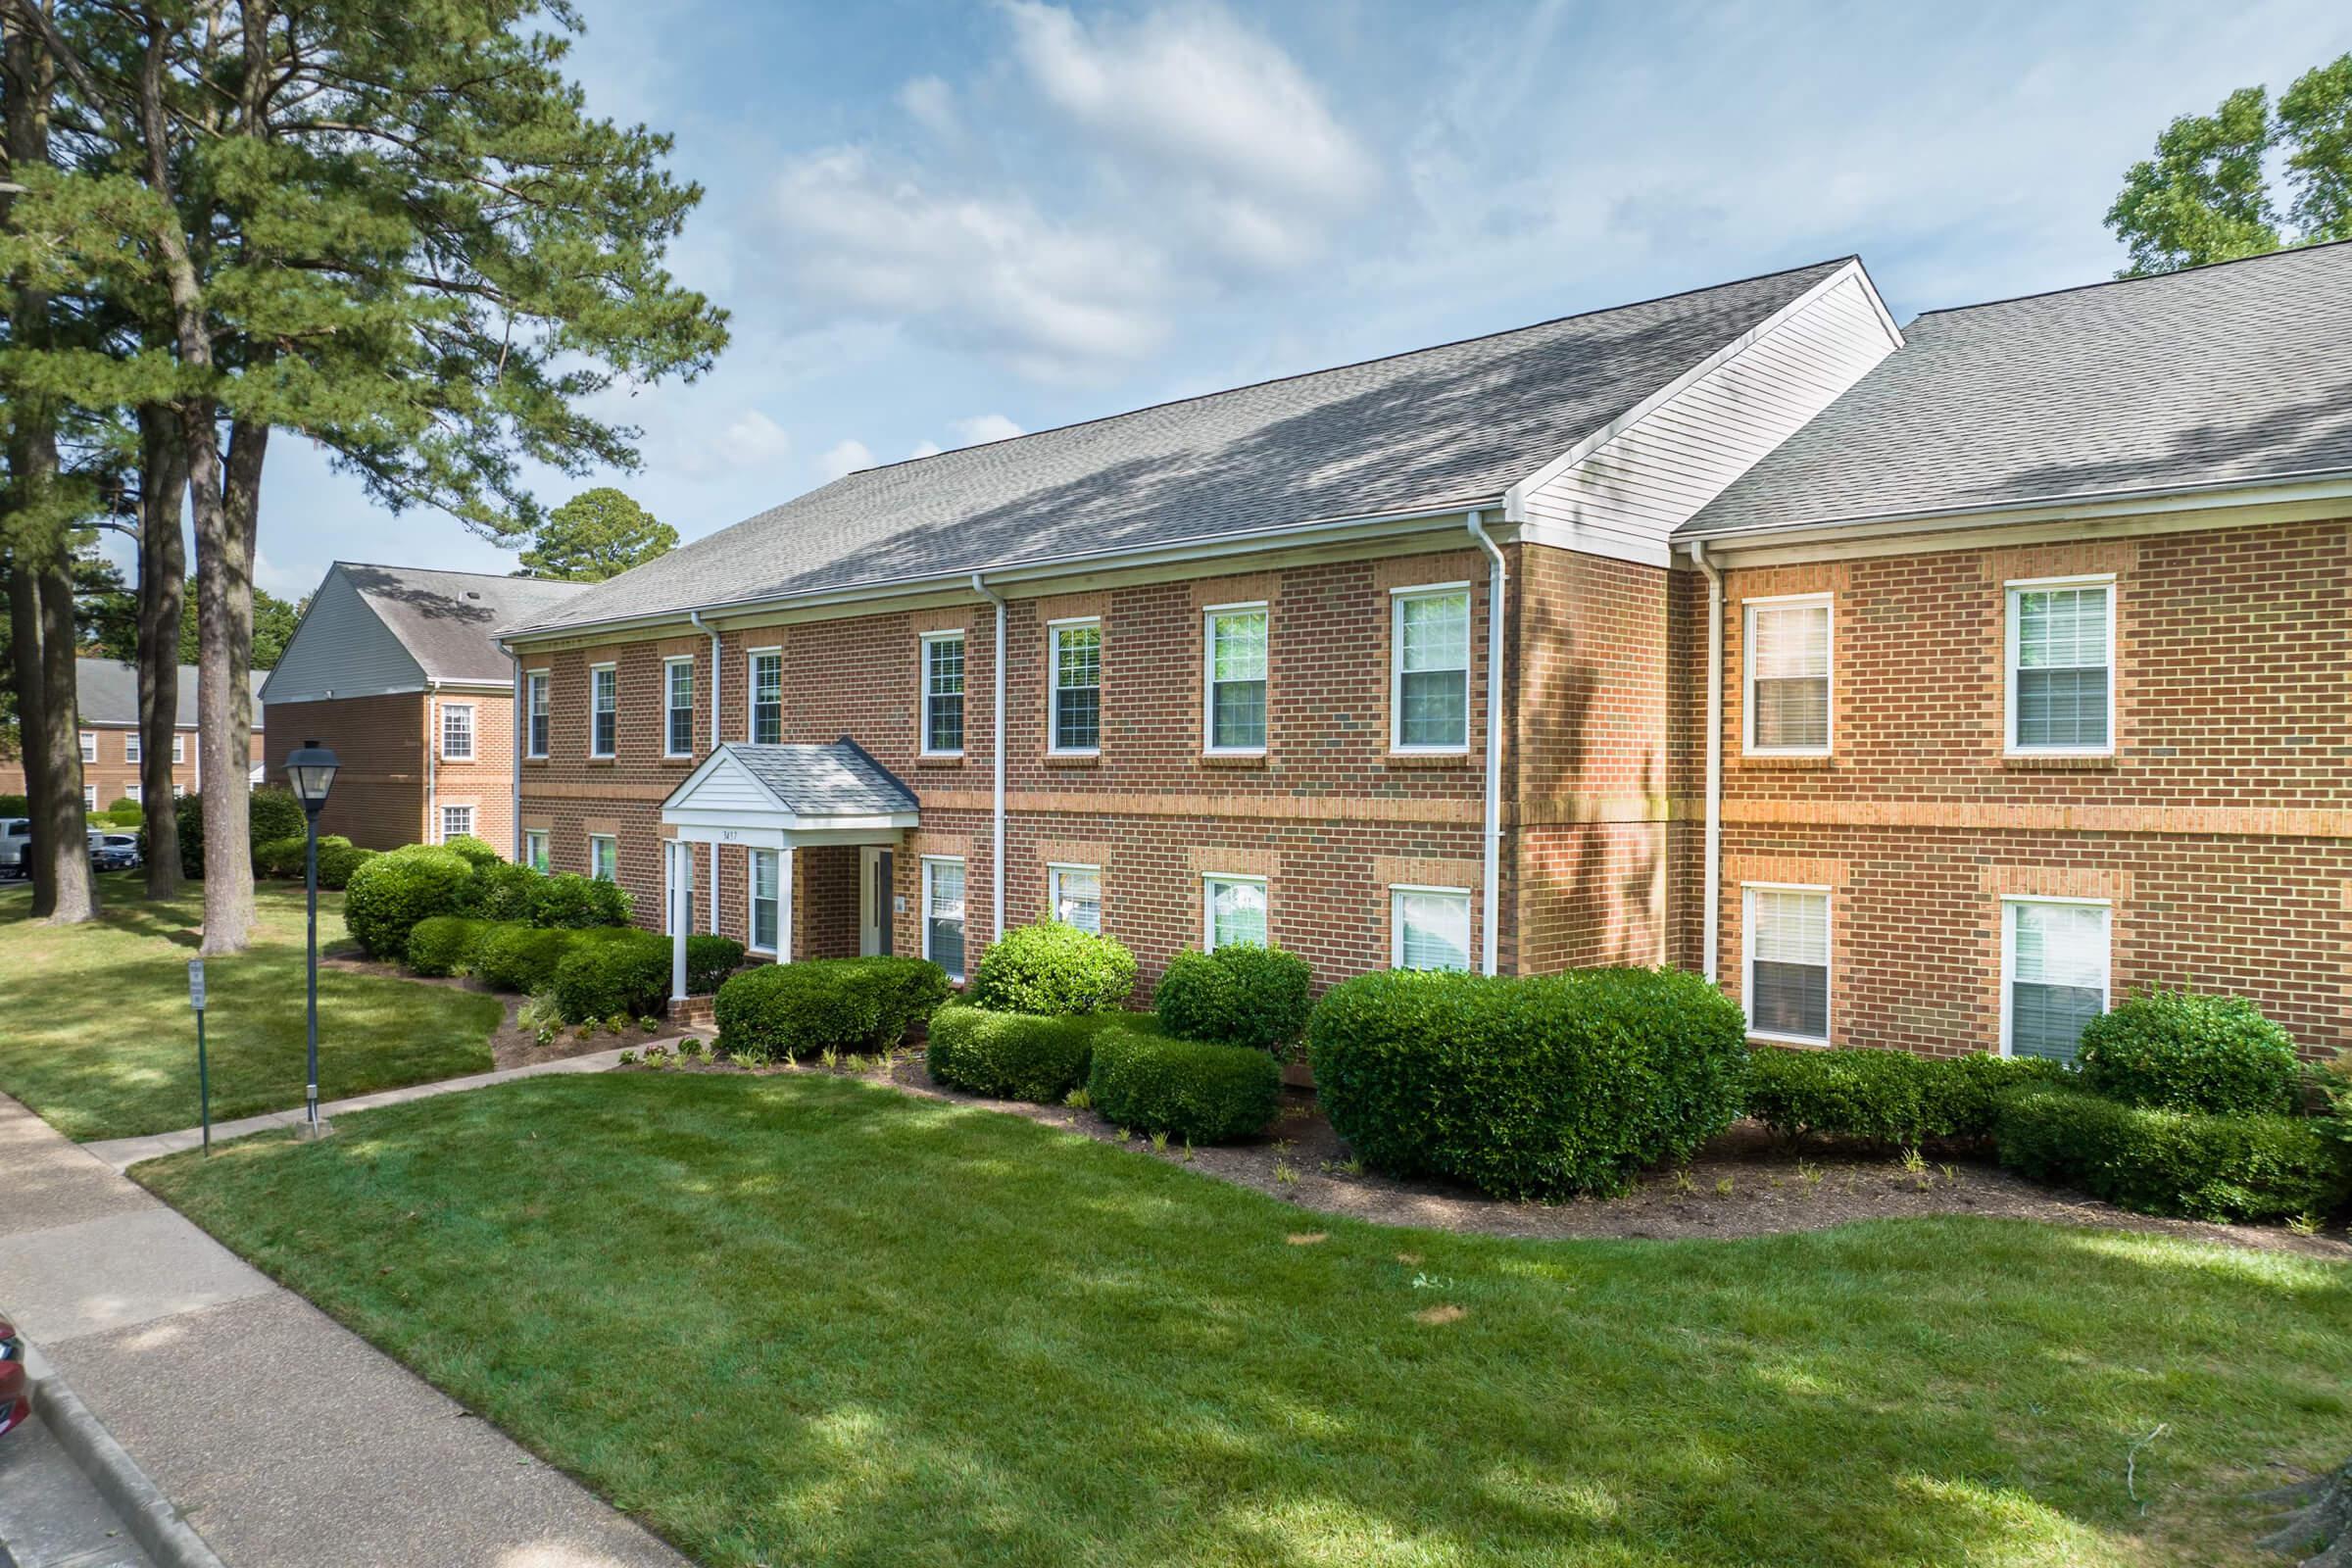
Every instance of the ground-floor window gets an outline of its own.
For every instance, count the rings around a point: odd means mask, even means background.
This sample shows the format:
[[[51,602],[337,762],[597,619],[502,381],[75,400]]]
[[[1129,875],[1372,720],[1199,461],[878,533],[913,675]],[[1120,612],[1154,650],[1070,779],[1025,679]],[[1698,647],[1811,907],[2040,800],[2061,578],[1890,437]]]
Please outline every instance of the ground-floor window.
[[[441,836],[444,843],[453,838],[471,835],[473,831],[474,808],[470,804],[457,805],[444,804],[441,808]]]
[[[922,860],[921,909],[924,956],[944,968],[951,978],[960,983],[965,973],[965,868],[961,858],[925,857]]]
[[[778,850],[752,850],[750,856],[750,948],[771,954],[777,951],[780,913],[778,886]]]
[[[596,880],[617,881],[617,838],[611,835],[589,835],[591,874]]]
[[[548,831],[543,830],[526,830],[523,836],[524,861],[530,868],[544,872],[550,870],[550,848]]]
[[[2108,1007],[2110,952],[2110,906],[2100,902],[2034,899],[2004,900],[2002,910],[2003,946],[2002,1048],[2005,1054],[2073,1061],[2083,1027]]]
[[[1750,886],[1744,892],[1745,1004],[1751,1034],[1764,1038],[1816,1044],[1828,1041],[1831,951],[1830,895],[1826,888]]]
[[[134,782],[124,785],[124,798],[136,804],[142,801],[141,787],[139,783]]]
[[[1464,971],[1470,967],[1471,899],[1468,889],[1399,886],[1391,888],[1392,939],[1392,966],[1399,969]]]
[[[1090,933],[1101,934],[1101,870],[1097,865],[1054,864],[1049,867],[1049,903],[1054,918]]]
[[[97,810],[96,789],[95,785],[85,785],[82,792],[85,811],[93,811]]]
[[[1237,945],[1267,945],[1267,883],[1265,878],[1212,873],[1203,877],[1203,945],[1208,950]]]

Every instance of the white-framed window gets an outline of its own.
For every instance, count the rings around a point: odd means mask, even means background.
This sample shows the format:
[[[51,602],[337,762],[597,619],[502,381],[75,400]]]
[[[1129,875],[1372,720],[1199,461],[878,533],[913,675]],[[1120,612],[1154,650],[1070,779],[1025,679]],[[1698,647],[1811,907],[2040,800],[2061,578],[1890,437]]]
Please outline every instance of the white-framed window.
[[[780,648],[753,649],[748,657],[749,739],[756,744],[779,744],[782,739],[782,654]]]
[[[96,789],[95,785],[85,785],[82,792],[83,804],[86,812],[94,812],[97,808]]]
[[[175,732],[172,739],[172,762],[176,765],[184,764],[186,760],[185,753],[186,735],[182,732]]]
[[[1749,883],[1743,891],[1744,1002],[1751,1037],[1811,1045],[1826,1043],[1830,1039],[1831,897],[1829,888]]]
[[[2004,1055],[2036,1056],[2073,1062],[2082,1028],[2109,1005],[2111,948],[2111,906],[2106,901],[2020,897],[2002,901],[2001,1052]]]
[[[85,764],[94,764],[98,760],[98,738],[95,732],[81,731],[78,736],[81,761]]]
[[[2101,756],[2113,753],[2115,583],[2112,575],[2017,581],[2006,583],[2007,750],[2013,754]]]
[[[141,785],[137,782],[131,782],[124,785],[123,798],[137,804],[142,802]]]
[[[445,843],[451,839],[473,834],[474,808],[471,804],[443,804],[440,808],[441,839]]]
[[[526,671],[526,753],[527,757],[544,759],[549,756],[551,719],[550,712],[550,672],[544,668]]]
[[[184,785],[175,780],[172,785],[172,792],[174,800],[185,798],[186,790]]]
[[[1404,753],[1467,753],[1469,720],[1471,593],[1466,583],[1396,589],[1392,595],[1392,750]]]
[[[617,666],[609,663],[590,666],[590,757],[609,758],[615,756],[617,732]]]
[[[441,754],[444,760],[468,761],[474,759],[475,716],[473,705],[468,703],[444,703],[441,711]]]
[[[1100,750],[1102,627],[1099,617],[1052,622],[1049,627],[1052,652],[1050,673],[1050,749],[1056,754],[1093,755]]]
[[[1203,612],[1203,707],[1205,751],[1221,755],[1253,755],[1265,752],[1268,732],[1268,606],[1260,603],[1210,607]]]
[[[617,881],[617,837],[611,835],[591,834],[588,839],[590,854],[590,874],[595,880]]]
[[[1049,907],[1054,919],[1093,934],[1101,934],[1102,894],[1101,867],[1094,865],[1054,863],[1049,865]]]
[[[523,852],[524,863],[531,868],[543,872],[551,870],[550,844],[550,835],[545,829],[526,829],[523,835]]]
[[[1745,686],[1743,751],[1759,756],[1827,756],[1831,752],[1834,647],[1834,606],[1831,594],[1749,600],[1744,607]]]
[[[924,857],[921,861],[921,919],[924,957],[940,965],[952,979],[960,982],[965,974],[965,862],[959,858]]]
[[[1247,945],[1264,946],[1267,942],[1267,879],[1261,876],[1210,873],[1203,876],[1203,946],[1208,952],[1224,946]]]
[[[778,880],[780,851],[756,849],[750,852],[750,929],[748,947],[762,953],[773,954],[778,951],[780,911]]]
[[[138,730],[133,729],[124,731],[124,760],[126,764],[136,764],[142,761],[142,747],[141,736]]]
[[[1469,889],[1393,884],[1391,888],[1392,966],[1398,969],[1467,971],[1470,967],[1471,940],[1471,895]]]
[[[695,687],[695,662],[691,655],[664,660],[664,756],[670,758],[691,757],[694,748]]]
[[[958,630],[923,633],[919,645],[921,672],[921,754],[933,757],[960,757],[964,750],[966,653],[965,633]]]

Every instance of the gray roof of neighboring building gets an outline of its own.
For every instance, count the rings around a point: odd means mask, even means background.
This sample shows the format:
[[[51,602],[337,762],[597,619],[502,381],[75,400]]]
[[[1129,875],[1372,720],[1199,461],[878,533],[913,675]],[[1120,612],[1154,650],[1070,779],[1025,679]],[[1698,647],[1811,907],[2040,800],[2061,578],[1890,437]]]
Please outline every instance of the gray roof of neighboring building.
[[[731,757],[800,815],[869,815],[910,812],[918,809],[915,796],[907,786],[846,736],[827,745],[725,743],[718,749]]]
[[[1049,561],[1107,550],[1173,545],[1325,519],[1450,510],[1494,499],[1781,309],[1852,259],[1843,259],[1350,366],[1279,379],[854,473],[595,586],[547,615],[514,617],[509,631],[550,629],[805,592],[851,588]]]
[[[76,658],[76,706],[80,723],[134,727],[139,722],[136,667],[129,662],[89,658]],[[198,667],[191,664],[178,665],[175,727],[192,729],[198,726]],[[249,672],[253,693],[252,727],[257,730],[264,728],[264,708],[260,694],[269,671],[257,670]]]
[[[1905,328],[1905,343],[1680,528],[1682,537],[1773,526],[1920,515],[2079,498],[2248,483],[2352,470],[2352,241],[2153,276],[1927,314]]]
[[[575,582],[364,564],[336,563],[352,586],[413,657],[427,678],[458,682],[512,683],[513,669],[509,657],[497,647],[496,634],[505,626],[547,616],[560,606],[577,598],[594,585]]]

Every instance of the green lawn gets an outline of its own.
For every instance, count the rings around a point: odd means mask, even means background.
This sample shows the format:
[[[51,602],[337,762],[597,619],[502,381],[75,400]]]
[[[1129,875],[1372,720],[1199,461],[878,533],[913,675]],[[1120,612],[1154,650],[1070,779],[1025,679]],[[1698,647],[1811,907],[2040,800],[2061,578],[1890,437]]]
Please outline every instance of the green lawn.
[[[811,1073],[761,1078],[675,1073],[543,1079],[345,1118],[325,1145],[270,1137],[141,1166],[138,1174],[214,1234],[703,1560],[719,1564],[1807,1565],[2254,1563],[2255,1516],[2233,1494],[2352,1450],[2352,1267],[2144,1237],[1983,1220],[1886,1222],[1737,1243],[1524,1243],[1338,1222],[1135,1153],[1009,1117]],[[2126,1490],[2127,1450],[2162,1423],[2135,1462],[2139,1508]]]
[[[172,901],[149,903],[134,872],[102,875],[103,920],[98,924],[56,928],[28,918],[29,897],[21,891],[0,901],[0,970],[9,1013],[0,1033],[0,1087],[76,1140],[105,1139],[192,1127],[199,1117],[193,1018],[188,1005],[186,960],[196,956],[201,885]],[[256,892],[261,930],[246,954],[208,960],[208,1050],[215,1121],[301,1104],[305,1080],[304,896],[300,887],[264,883]],[[491,1068],[488,1041],[504,1013],[499,999],[396,979],[322,970],[319,979],[321,1096],[330,1099]],[[321,944],[343,938],[340,893],[320,894]]]

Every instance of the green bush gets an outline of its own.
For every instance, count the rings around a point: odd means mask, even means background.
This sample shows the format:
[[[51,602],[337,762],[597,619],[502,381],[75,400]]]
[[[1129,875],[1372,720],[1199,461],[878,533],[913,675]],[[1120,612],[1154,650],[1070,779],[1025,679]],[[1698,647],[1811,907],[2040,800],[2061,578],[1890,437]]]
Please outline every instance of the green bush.
[[[713,994],[724,980],[742,966],[746,956],[745,945],[732,939],[710,933],[689,934],[686,946],[688,995],[700,996]]]
[[[473,956],[474,975],[500,991],[530,995],[553,990],[557,965],[571,952],[579,933],[569,928],[541,928],[514,921],[489,924],[478,943]]]
[[[617,1013],[634,1017],[665,1013],[671,976],[671,944],[657,934],[632,929],[590,940],[573,937],[569,951],[554,966],[553,985],[556,1001],[565,1022],[574,1024],[608,1019]]]
[[[1006,931],[980,956],[972,979],[970,1002],[981,1008],[1010,1013],[1074,1015],[1103,1012],[1121,1006],[1133,990],[1138,967],[1132,953],[1121,943],[1059,921],[1048,920]]]
[[[528,920],[532,915],[544,874],[528,866],[494,858],[486,862],[474,861],[473,876],[467,891],[467,908],[470,913],[492,921]]]
[[[253,850],[254,868],[257,876],[275,878],[299,878],[305,876],[308,842],[307,834],[257,843]]]
[[[404,959],[410,934],[416,923],[430,916],[459,913],[471,873],[464,858],[444,849],[411,846],[365,861],[351,876],[346,890],[345,922],[350,933],[372,957]]]
[[[2352,1051],[2341,1051],[2328,1064],[2313,1072],[2314,1083],[2323,1110],[2315,1126],[2325,1135],[2344,1143],[2352,1144]]]
[[[488,866],[502,863],[503,858],[495,848],[485,841],[472,835],[457,835],[446,838],[439,847],[458,855],[471,867],[478,871]]]
[[[280,786],[263,786],[251,789],[249,800],[250,840],[254,844],[290,837],[307,836],[308,820],[300,803],[288,788]]]
[[[407,965],[415,973],[430,976],[445,976],[466,973],[472,964],[480,941],[490,927],[490,922],[460,915],[437,915],[418,921],[410,933],[407,948]]]
[[[2063,1082],[2073,1075],[2062,1063],[2044,1058],[2006,1058],[1981,1054],[1958,1057],[1929,1057],[1898,1050],[1773,1048],[1757,1051],[1750,1058],[1745,1112],[1785,1140],[1813,1135],[1913,1147],[1936,1140],[1980,1140],[1991,1137],[1994,1101],[2005,1090],[2020,1084]]]
[[[2211,1220],[2259,1220],[2328,1214],[2343,1202],[2348,1190],[2347,1148],[2323,1136],[2314,1120],[2274,1114],[2212,1114],[2129,1104],[2074,1086],[2019,1089],[2001,1097],[1995,1111],[1996,1150],[2001,1164],[2038,1182],[2072,1186],[2135,1211]]]
[[[1239,944],[1204,953],[1187,951],[1175,955],[1155,989],[1154,1007],[1166,1031],[1187,1038],[1278,1051],[1296,1041],[1306,1026],[1310,1011],[1310,972],[1305,960],[1277,948]]]
[[[2207,1113],[2286,1113],[2293,1108],[2301,1071],[2289,1034],[2243,999],[2154,989],[2128,998],[2084,1027],[2079,1052],[2084,1085],[2103,1095],[2129,1104]]]
[[[537,926],[579,928],[625,925],[629,919],[630,898],[617,883],[599,880],[575,873],[544,875],[532,885],[531,921]]]
[[[345,889],[357,869],[380,852],[354,846],[350,840],[339,835],[326,835],[319,840],[318,855],[318,885],[323,889]]]
[[[281,787],[253,788],[248,795],[249,845],[255,848],[291,837],[298,838],[307,835],[307,819],[291,792]],[[205,792],[195,792],[178,799],[174,815],[179,856],[183,877],[200,880],[203,875]],[[142,854],[151,854],[142,831]]]
[[[1596,969],[1529,978],[1390,971],[1362,976],[1334,988],[1314,1010],[1307,1037],[1320,1101],[1336,1130],[1372,1165],[1400,1175],[1442,1175],[1513,1200],[1622,1192],[1640,1168],[1687,1158],[1742,1113],[1746,1076],[1745,1022],[1739,1008],[1700,976],[1669,970]]]
[[[23,817],[29,815],[29,802],[26,796],[20,794],[0,794],[0,817]]]
[[[952,989],[942,968],[925,960],[904,957],[803,960],[755,966],[738,972],[719,986],[712,1004],[721,1048],[733,1055],[803,1056],[826,1050],[859,1052],[896,1046],[912,1022],[929,1017],[946,1000]]]
[[[143,824],[144,815],[141,804],[125,797],[113,802],[107,807],[105,814],[112,819],[114,825],[121,827],[135,827]]]
[[[1125,1018],[1097,1034],[1086,1088],[1093,1108],[1116,1125],[1203,1145],[1234,1141],[1260,1133],[1279,1110],[1282,1068],[1264,1049],[1180,1038],[1164,1033],[1149,1018]]]
[[[942,1083],[992,1098],[1057,1103],[1088,1079],[1095,1038],[1105,1028],[1120,1025],[1129,1015],[1107,1012],[1077,1015],[1050,1015],[987,1010],[974,1005],[953,1004],[940,1008],[930,1020],[926,1061],[932,1075]]]

